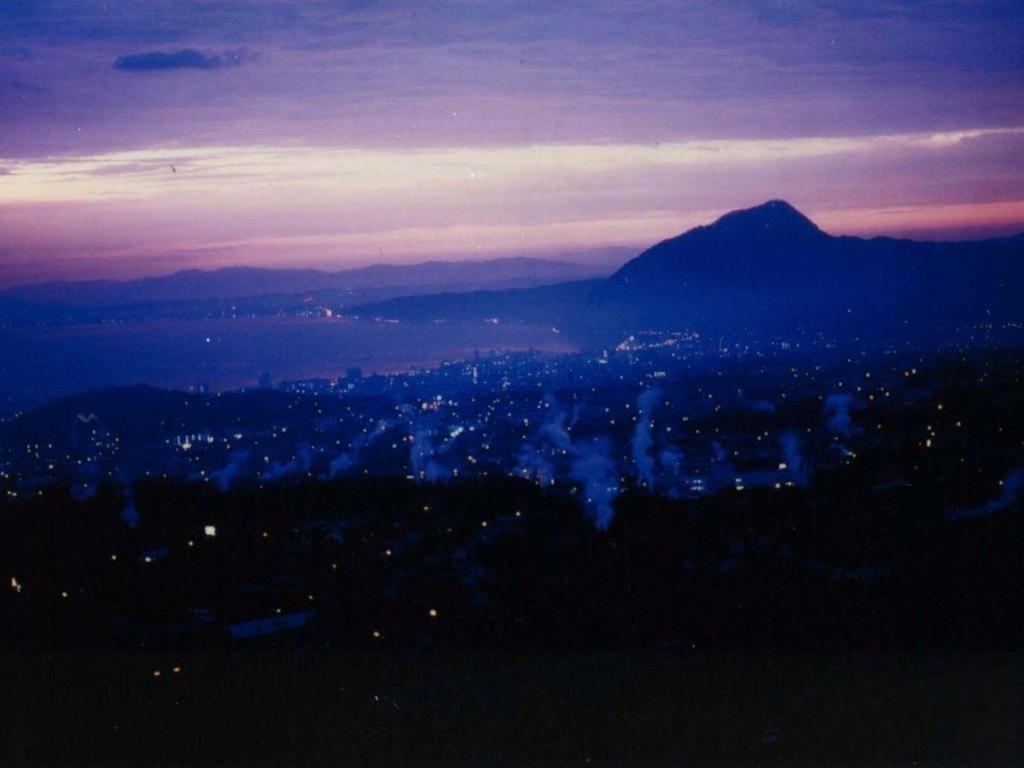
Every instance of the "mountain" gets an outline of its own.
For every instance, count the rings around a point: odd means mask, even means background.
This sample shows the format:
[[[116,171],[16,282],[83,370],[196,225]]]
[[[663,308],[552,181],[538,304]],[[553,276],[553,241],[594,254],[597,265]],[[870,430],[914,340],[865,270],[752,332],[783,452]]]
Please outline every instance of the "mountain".
[[[869,239],[830,236],[787,202],[774,200],[752,208],[728,213],[710,225],[697,227],[649,248],[606,279],[569,283],[513,292],[480,292],[454,297],[442,295],[399,298],[356,309],[366,314],[418,321],[495,317],[504,322],[552,323],[579,334],[685,327],[712,333],[757,330],[785,332],[802,329],[875,335],[906,330],[919,334],[944,333],[953,325],[1024,319],[1020,300],[1024,293],[1024,240],[1022,236],[970,242],[922,242],[882,237]]]
[[[25,304],[57,304],[82,307],[113,306],[211,299],[226,299],[332,291],[352,291],[393,288],[439,291],[470,288],[530,286],[609,274],[612,269],[607,266],[523,257],[509,257],[480,261],[431,261],[406,265],[381,264],[343,271],[325,271],[309,269],[266,269],[247,267],[233,267],[207,271],[194,269],[163,276],[124,281],[106,280],[75,282],[54,282],[17,286],[0,291],[0,301],[15,301]]]
[[[757,207],[728,213],[709,226],[698,227],[679,236],[659,243],[626,264],[613,275],[613,280],[622,283],[635,282],[661,286],[667,281],[685,284],[691,280],[719,279],[728,284],[759,284],[770,278],[789,278],[810,266],[826,251],[833,240],[804,215],[784,201],[771,201]]]

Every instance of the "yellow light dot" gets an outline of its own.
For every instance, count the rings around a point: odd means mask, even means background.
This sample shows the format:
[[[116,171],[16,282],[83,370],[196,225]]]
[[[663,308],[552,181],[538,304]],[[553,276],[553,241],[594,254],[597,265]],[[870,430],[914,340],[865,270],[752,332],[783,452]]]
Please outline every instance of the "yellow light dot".
[[[153,678],[159,678],[161,675],[161,671],[159,670],[154,670],[152,674]]]
[[[376,639],[378,639],[381,637],[381,633],[377,630],[372,631],[372,637]]]
[[[181,667],[179,666],[176,666],[172,667],[172,673],[177,674],[181,672]]]
[[[437,610],[432,608],[428,612],[429,616],[432,618],[436,618],[438,614]]]

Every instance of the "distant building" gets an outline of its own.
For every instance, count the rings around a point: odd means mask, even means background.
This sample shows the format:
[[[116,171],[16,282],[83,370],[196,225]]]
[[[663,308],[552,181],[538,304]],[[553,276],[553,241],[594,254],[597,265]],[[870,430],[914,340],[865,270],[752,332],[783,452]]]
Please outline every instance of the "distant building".
[[[362,379],[362,371],[360,367],[351,367],[346,370],[346,379],[351,380],[357,380]]]

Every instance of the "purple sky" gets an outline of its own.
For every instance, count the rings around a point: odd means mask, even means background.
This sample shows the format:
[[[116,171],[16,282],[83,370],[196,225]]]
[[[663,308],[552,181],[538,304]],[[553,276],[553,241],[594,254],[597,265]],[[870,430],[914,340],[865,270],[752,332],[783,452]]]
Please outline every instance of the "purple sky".
[[[641,247],[735,208],[774,198],[788,199],[833,233],[974,237],[1024,230],[1024,2],[757,0],[746,2],[364,2],[173,0],[2,0],[0,18],[0,285],[58,277],[132,276],[239,263],[340,268],[367,263],[517,253],[546,254],[623,244]]]

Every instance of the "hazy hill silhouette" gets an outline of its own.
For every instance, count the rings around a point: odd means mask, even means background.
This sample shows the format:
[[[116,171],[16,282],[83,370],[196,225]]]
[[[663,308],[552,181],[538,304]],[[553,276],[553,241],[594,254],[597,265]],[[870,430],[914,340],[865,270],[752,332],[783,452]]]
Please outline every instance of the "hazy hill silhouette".
[[[394,287],[413,289],[431,288],[435,291],[496,286],[506,287],[529,286],[607,274],[612,270],[603,263],[599,265],[526,257],[505,257],[479,261],[428,261],[411,264],[376,264],[354,269],[331,271],[312,269],[276,269],[249,267],[229,267],[212,270],[189,269],[167,275],[128,280],[96,280],[76,282],[59,281],[17,286],[0,292],[0,300],[17,301],[30,304],[53,303],[80,306],[109,306],[217,298],[225,299],[322,291],[336,291]],[[601,252],[606,259],[615,254]]]
[[[497,317],[500,321],[554,323],[578,332],[688,326],[708,332],[728,332],[748,328],[785,331],[801,328],[877,333],[903,328],[926,334],[958,324],[1018,319],[1020,298],[1024,295],[1024,240],[1021,236],[968,242],[921,242],[883,237],[869,239],[830,236],[788,203],[778,200],[726,214],[710,225],[697,227],[646,250],[606,279],[549,286],[535,290],[479,292],[457,296],[433,295],[394,299],[360,308],[364,313],[411,321]]]

